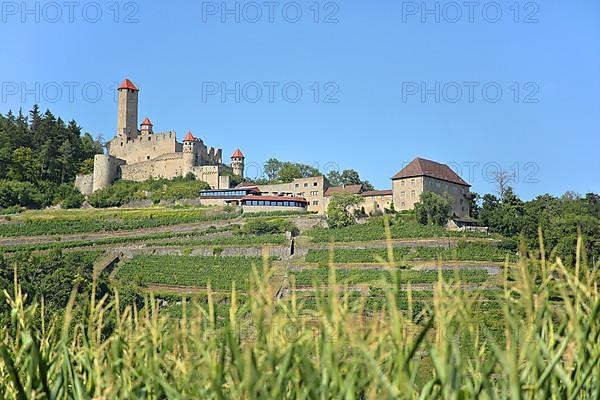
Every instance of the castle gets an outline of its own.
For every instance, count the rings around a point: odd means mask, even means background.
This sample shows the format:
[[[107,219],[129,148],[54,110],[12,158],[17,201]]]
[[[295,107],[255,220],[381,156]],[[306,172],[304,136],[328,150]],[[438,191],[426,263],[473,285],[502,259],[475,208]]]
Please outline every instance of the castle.
[[[120,179],[136,181],[142,181],[152,178],[171,178],[192,174],[199,180],[207,182],[213,189],[230,188],[229,178],[231,174],[243,177],[245,157],[239,149],[232,154],[230,166],[222,163],[222,148],[207,147],[201,139],[195,137],[189,131],[181,143],[177,141],[176,133],[172,131],[154,133],[152,123],[148,117],[138,126],[138,100],[139,90],[130,80],[125,79],[118,88],[118,112],[116,136],[108,144],[108,154],[95,155],[93,175],[77,175],[75,185],[84,194],[89,194],[105,187]]]
[[[77,175],[75,185],[85,195],[108,186],[118,179],[142,181],[152,178],[171,178],[193,174],[197,179],[208,183],[212,189],[199,192],[200,204],[242,206],[245,210],[272,211],[294,208],[322,214],[326,212],[329,200],[333,194],[344,192],[359,195],[363,198],[360,208],[367,213],[380,213],[392,208],[399,211],[413,209],[424,191],[450,195],[453,201],[452,215],[459,218],[469,217],[469,202],[472,198],[469,185],[447,165],[416,157],[392,177],[392,190],[365,191],[362,185],[333,186],[325,176],[299,178],[287,183],[257,185],[251,182],[238,184],[235,189],[230,187],[230,175],[244,176],[245,158],[239,148],[234,152],[229,165],[222,163],[222,149],[209,147],[189,131],[180,144],[177,140],[175,131],[154,133],[152,123],[148,117],[138,126],[138,98],[139,90],[130,80],[125,79],[118,88],[118,115],[116,136],[108,144],[108,154],[95,155],[93,175]]]

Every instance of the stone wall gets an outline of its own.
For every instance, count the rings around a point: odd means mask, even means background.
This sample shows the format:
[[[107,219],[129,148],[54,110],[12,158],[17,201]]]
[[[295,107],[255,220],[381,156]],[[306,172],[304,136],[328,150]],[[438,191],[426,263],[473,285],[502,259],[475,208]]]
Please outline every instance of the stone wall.
[[[367,214],[371,213],[375,211],[379,211],[383,212],[387,209],[390,209],[393,202],[393,195],[383,195],[363,196],[363,203],[358,207],[364,207],[364,209]]]
[[[109,144],[109,154],[124,160],[130,164],[151,160],[164,154],[177,152],[176,132],[163,132],[165,133],[146,134],[142,134],[132,139],[127,139],[121,136],[115,137]]]
[[[97,154],[94,158],[93,189],[91,190],[96,191],[112,184],[119,176],[119,167],[125,163],[125,161],[121,159],[109,155],[101,154]]]
[[[414,204],[420,201],[420,196],[424,191],[433,192],[440,195],[447,193],[453,198],[453,213],[457,216],[464,217],[469,215],[469,206],[466,195],[469,193],[469,187],[425,176],[392,180],[394,205],[396,210],[409,210],[414,208]]]
[[[87,195],[91,194],[93,191],[93,174],[88,174],[86,175],[77,175],[75,179],[75,186],[82,194]]]
[[[171,153],[169,154],[165,154],[157,159],[125,165],[121,167],[121,178],[125,180],[142,181],[151,177],[156,178],[164,178],[171,179],[177,176],[183,176],[183,153]]]

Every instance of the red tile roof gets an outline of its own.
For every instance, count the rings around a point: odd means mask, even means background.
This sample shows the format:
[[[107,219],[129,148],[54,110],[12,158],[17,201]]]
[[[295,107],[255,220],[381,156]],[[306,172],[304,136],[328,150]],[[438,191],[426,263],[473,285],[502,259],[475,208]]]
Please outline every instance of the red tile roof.
[[[357,194],[361,193],[363,188],[362,184],[357,184],[355,185],[348,185],[342,186],[330,187],[325,191],[324,196],[330,196],[335,193],[346,193]]]
[[[153,125],[149,119],[150,118],[145,118],[145,120],[143,121],[141,125],[143,126],[146,125],[153,126]]]
[[[244,158],[244,156],[240,150],[239,147],[233,154],[231,157],[232,158]]]
[[[392,195],[394,191],[390,190],[374,190],[372,191],[366,191],[361,193],[361,196],[367,197],[374,196],[383,196]]]
[[[194,141],[197,139],[192,135],[193,134],[189,131],[186,135],[183,140],[184,142],[187,141]]]
[[[124,79],[124,80],[121,84],[118,89],[131,89],[129,90],[139,91],[139,90],[133,83],[133,82],[128,79]]]
[[[417,157],[391,178],[393,180],[414,177],[425,176],[465,186],[472,186],[466,182],[447,165],[424,159]]]
[[[308,203],[308,201],[304,198],[300,197],[278,196],[255,196],[251,195],[249,196],[245,196],[240,200],[256,200],[277,201],[294,201]]]
[[[256,186],[256,184],[249,182],[243,182],[239,184],[235,187],[237,188],[254,187]]]

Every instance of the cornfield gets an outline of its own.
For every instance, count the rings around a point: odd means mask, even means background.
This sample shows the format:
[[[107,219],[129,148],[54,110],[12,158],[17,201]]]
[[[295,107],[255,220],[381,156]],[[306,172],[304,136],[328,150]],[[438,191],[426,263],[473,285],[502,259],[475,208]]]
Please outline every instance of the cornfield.
[[[502,340],[496,340],[477,319],[476,310],[481,293],[462,289],[457,282],[447,283],[441,273],[431,292],[431,307],[413,314],[410,287],[407,293],[407,311],[394,304],[400,287],[384,289],[387,300],[379,310],[368,313],[352,308],[337,282],[333,266],[326,286],[317,296],[316,307],[304,311],[292,287],[289,296],[280,296],[267,278],[274,273],[266,257],[259,274],[256,267],[243,303],[234,285],[231,291],[228,315],[217,317],[209,285],[207,305],[183,302],[181,317],[173,318],[161,310],[160,302],[149,295],[143,308],[122,307],[117,294],[113,299],[89,300],[83,320],[74,321],[75,293],[63,316],[44,319],[43,301],[27,305],[15,277],[14,292],[4,294],[11,308],[11,323],[0,335],[0,397],[23,399],[124,399],[135,398],[162,399],[203,399],[244,398],[249,399],[310,398],[378,399],[387,398],[426,399],[506,398],[543,399],[600,399],[600,299],[598,295],[598,270],[585,262],[580,239],[576,266],[566,267],[559,258],[553,261],[533,257],[522,256],[516,265],[505,268],[504,285],[499,294],[502,301],[497,323],[502,327]]]

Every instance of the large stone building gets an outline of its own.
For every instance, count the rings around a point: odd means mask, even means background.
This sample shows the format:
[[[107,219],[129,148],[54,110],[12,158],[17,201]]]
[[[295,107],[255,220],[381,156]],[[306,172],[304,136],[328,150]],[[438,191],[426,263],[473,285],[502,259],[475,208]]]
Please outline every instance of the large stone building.
[[[364,199],[360,206],[368,214],[383,212],[387,209],[412,210],[423,192],[448,193],[454,201],[453,216],[460,217],[469,217],[470,185],[446,165],[417,157],[392,178],[392,190],[365,191],[361,185],[334,186],[323,176],[296,179],[289,183],[264,185],[240,184],[234,191],[230,191],[230,174],[244,177],[245,157],[239,149],[234,152],[229,165],[222,163],[222,149],[207,146],[189,131],[180,144],[174,131],[154,133],[152,122],[147,118],[138,126],[138,101],[139,89],[126,78],[118,88],[118,111],[116,136],[108,143],[108,153],[95,156],[93,174],[77,176],[75,184],[83,194],[88,194],[105,187],[120,179],[136,181],[143,181],[150,178],[171,178],[192,174],[199,180],[207,182],[213,190],[198,194],[202,204],[243,205],[245,198],[248,202],[247,207],[292,207],[290,201],[283,198],[301,198],[302,209],[321,214],[326,212],[329,199],[334,193],[344,192],[358,194]],[[256,195],[269,196],[276,200],[255,200]],[[254,205],[254,200],[262,204]]]
[[[468,217],[470,212],[469,208],[470,192],[470,185],[457,174],[447,165],[420,158],[416,158],[391,178],[392,182],[393,202],[396,210],[406,210],[413,209],[415,203],[420,201],[420,195],[424,192],[433,192],[437,194],[441,194],[448,193],[453,200],[453,215],[457,217]]]
[[[470,185],[465,181],[448,166],[443,164],[421,158],[415,158],[400,171],[392,177],[392,190],[384,190],[365,191],[362,185],[332,186],[325,176],[296,179],[289,183],[265,185],[260,185],[241,183],[238,187],[253,187],[264,195],[273,196],[291,196],[305,198],[308,202],[307,210],[321,214],[326,212],[329,200],[333,194],[342,192],[360,195],[364,198],[359,207],[367,214],[380,213],[393,208],[398,211],[413,209],[415,203],[420,201],[420,197],[423,192],[433,192],[441,195],[447,192],[453,200],[452,216],[463,218],[469,216]]]
[[[118,88],[118,112],[116,136],[108,143],[108,154],[95,155],[93,174],[76,176],[76,185],[82,193],[88,194],[105,187],[119,179],[141,181],[151,178],[173,178],[191,173],[199,180],[205,181],[213,188],[230,188],[229,173],[243,176],[244,166],[244,156],[238,148],[231,158],[231,164],[227,165],[222,162],[222,152],[220,148],[207,147],[202,140],[193,136],[191,132],[187,133],[182,143],[178,142],[175,131],[161,132],[154,132],[152,123],[148,117],[138,126],[138,101],[139,89],[126,78]]]

